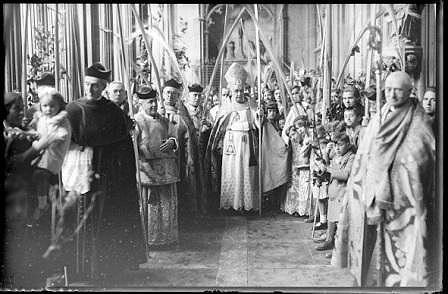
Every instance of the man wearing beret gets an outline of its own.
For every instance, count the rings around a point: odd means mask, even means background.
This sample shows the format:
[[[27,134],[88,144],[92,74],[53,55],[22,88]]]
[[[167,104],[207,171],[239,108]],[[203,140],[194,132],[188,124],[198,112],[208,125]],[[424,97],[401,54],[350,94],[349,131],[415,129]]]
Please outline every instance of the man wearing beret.
[[[182,85],[172,78],[165,83],[163,91],[163,98],[165,110],[165,115],[170,121],[175,129],[179,143],[179,156],[180,182],[178,183],[179,199],[179,213],[181,216],[201,213],[205,213],[205,207],[201,207],[202,202],[197,200],[201,194],[201,178],[199,172],[200,170],[198,140],[194,123],[190,116],[186,107],[179,98]]]
[[[135,115],[137,134],[137,143],[139,150],[139,170],[142,187],[142,195],[145,199],[145,203],[144,207],[147,232],[147,243],[150,249],[150,254],[158,248],[176,244],[178,241],[178,197],[177,184],[180,180],[179,176],[178,155],[178,146],[174,124],[165,117],[158,113],[158,105],[157,92],[146,86],[142,86],[136,93],[141,106],[138,113]]]
[[[87,68],[84,81],[85,97],[68,104],[66,108],[72,128],[72,142],[62,169],[62,180],[66,190],[75,191],[80,194],[78,201],[78,218],[83,217],[92,201],[93,209],[88,216],[85,227],[77,237],[76,248],[76,270],[83,278],[105,280],[115,278],[127,268],[137,268],[139,263],[145,262],[144,240],[141,221],[139,217],[139,207],[136,180],[136,167],[131,137],[127,128],[125,116],[121,109],[109,100],[101,95],[110,79],[110,71],[106,70],[102,64],[96,63]]]
[[[202,104],[202,94],[203,88],[198,84],[194,84],[188,87],[189,91],[185,106],[188,111],[188,114],[194,125],[194,132],[197,139],[197,151],[200,159],[205,153],[205,151],[212,124],[205,114],[205,110]],[[187,197],[190,199],[196,198],[191,204],[196,206],[195,211],[199,211],[201,213],[205,213],[205,209],[206,205],[203,192],[203,187],[204,171],[201,159],[196,170],[190,170],[193,172],[188,175],[189,179],[188,182],[191,183],[195,182],[199,185],[190,185],[189,194]]]

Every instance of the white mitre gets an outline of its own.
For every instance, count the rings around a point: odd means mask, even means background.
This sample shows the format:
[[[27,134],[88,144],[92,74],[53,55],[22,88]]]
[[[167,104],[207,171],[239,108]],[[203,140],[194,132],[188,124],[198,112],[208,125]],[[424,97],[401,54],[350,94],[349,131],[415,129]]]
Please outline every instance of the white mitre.
[[[243,66],[237,63],[232,63],[224,77],[225,77],[227,84],[229,88],[236,85],[240,86],[240,85],[244,87],[245,84],[248,76],[247,72]]]

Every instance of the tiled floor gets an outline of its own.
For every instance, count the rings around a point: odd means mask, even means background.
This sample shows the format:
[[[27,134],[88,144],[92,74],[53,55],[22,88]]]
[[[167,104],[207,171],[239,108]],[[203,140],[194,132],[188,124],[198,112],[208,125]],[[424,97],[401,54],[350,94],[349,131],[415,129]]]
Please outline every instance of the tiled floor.
[[[194,218],[182,223],[180,230],[180,243],[174,248],[169,250],[155,252],[154,257],[148,263],[141,265],[140,271],[123,273],[125,281],[115,286],[122,288],[161,288],[178,287],[182,288],[199,287],[204,290],[209,290],[233,287],[272,287],[279,289],[286,287],[348,287],[353,285],[353,278],[347,271],[332,267],[328,259],[324,257],[324,253],[314,250],[316,245],[311,239],[311,224],[304,223],[302,219],[284,215],[252,217],[237,216]]]

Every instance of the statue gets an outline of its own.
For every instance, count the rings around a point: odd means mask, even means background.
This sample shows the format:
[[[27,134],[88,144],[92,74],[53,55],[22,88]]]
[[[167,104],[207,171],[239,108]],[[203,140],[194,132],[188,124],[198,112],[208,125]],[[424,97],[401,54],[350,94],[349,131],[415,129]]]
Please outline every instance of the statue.
[[[235,56],[235,42],[233,41],[231,41],[227,43],[226,57],[224,58],[229,59],[233,59],[237,58]]]
[[[405,10],[401,19],[401,23],[398,30],[399,35],[404,39],[406,44],[411,45],[420,45],[421,31],[421,15],[424,5],[420,4],[409,4],[404,8]]]

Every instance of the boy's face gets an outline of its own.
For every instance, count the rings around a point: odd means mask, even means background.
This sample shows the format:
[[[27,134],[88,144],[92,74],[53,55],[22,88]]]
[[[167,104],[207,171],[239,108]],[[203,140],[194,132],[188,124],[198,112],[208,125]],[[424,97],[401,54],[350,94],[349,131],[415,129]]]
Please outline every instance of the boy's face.
[[[353,109],[348,110],[344,111],[344,120],[345,124],[349,127],[353,127],[359,124],[359,117],[358,117]]]
[[[276,118],[277,114],[277,110],[275,109],[267,109],[267,119],[272,120],[274,120]]]
[[[264,101],[271,100],[272,100],[272,95],[270,91],[266,91],[263,93],[263,97]]]
[[[299,89],[297,88],[295,88],[291,91],[292,95],[292,100],[295,102],[300,103],[302,101],[302,97]]]
[[[277,103],[281,103],[281,93],[279,89],[276,89],[274,92],[274,97]]]
[[[334,103],[339,103],[340,99],[340,96],[338,92],[334,91],[332,91],[331,94],[331,102]]]
[[[281,127],[283,129],[285,124],[285,120],[284,119],[280,119],[279,122],[280,129]]]
[[[336,154],[340,156],[344,155],[348,150],[350,146],[348,141],[338,141],[335,146]]]
[[[327,142],[319,142],[320,150],[326,150],[327,146]]]
[[[344,106],[347,108],[349,107],[353,107],[355,103],[355,100],[354,93],[350,91],[346,91],[348,92],[343,92],[342,97]]]

